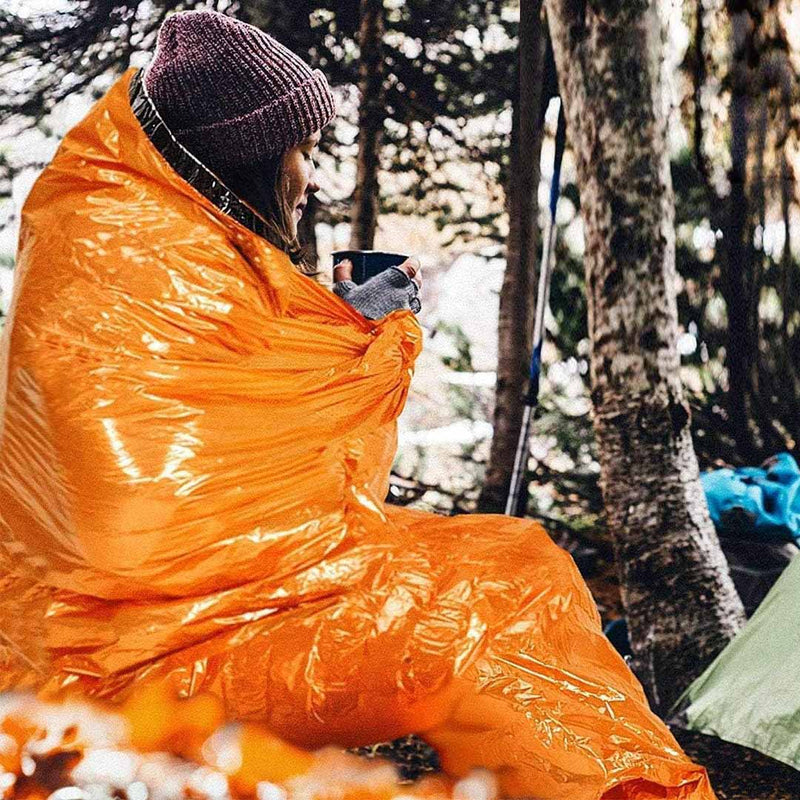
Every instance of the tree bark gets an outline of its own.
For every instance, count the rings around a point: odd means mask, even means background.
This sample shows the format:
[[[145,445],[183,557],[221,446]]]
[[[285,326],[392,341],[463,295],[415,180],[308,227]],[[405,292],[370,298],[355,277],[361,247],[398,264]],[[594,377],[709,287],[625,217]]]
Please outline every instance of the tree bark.
[[[780,342],[781,362],[788,384],[791,388],[788,398],[791,416],[790,431],[795,442],[800,442],[800,358],[793,345],[798,333],[789,333],[789,321],[796,313],[798,298],[795,284],[797,267],[791,251],[792,232],[791,227],[791,214],[792,190],[794,186],[794,179],[791,165],[784,149],[781,155],[781,206],[785,235],[785,241],[780,264],[780,292],[783,310],[780,332]]]
[[[794,263],[791,248],[791,215],[792,191],[794,184],[793,171],[786,153],[785,145],[780,157],[781,212],[785,235],[785,241],[781,258],[780,294],[782,299],[783,309],[783,314],[781,322],[781,331],[782,347],[786,352],[790,352],[790,343],[789,324],[796,300],[793,277]]]
[[[723,233],[724,267],[723,295],[726,301],[728,320],[728,335],[725,360],[728,371],[728,409],[737,446],[746,462],[755,463],[763,456],[764,444],[756,425],[751,382],[752,366],[756,363],[758,342],[757,333],[753,328],[754,271],[752,261],[752,231],[749,225],[750,206],[747,188],[747,166],[749,127],[748,101],[749,79],[748,55],[752,50],[752,22],[747,11],[739,11],[731,15],[732,34],[731,101],[731,166],[729,173],[731,188]]]
[[[751,213],[748,220],[747,237],[749,258],[746,266],[750,273],[751,293],[748,311],[748,328],[751,338],[747,388],[750,394],[754,423],[758,430],[763,446],[759,461],[788,446],[779,421],[781,410],[778,398],[783,380],[779,379],[776,386],[774,359],[767,360],[763,357],[761,345],[765,338],[760,316],[760,303],[765,274],[765,258],[764,241],[766,228],[767,187],[765,175],[765,160],[768,144],[767,139],[769,111],[765,88],[759,79],[754,90],[759,94],[753,101],[754,133],[752,146],[753,154],[752,178],[749,182],[750,186]],[[761,242],[757,248],[754,242],[757,228],[761,231]]]
[[[541,17],[541,0],[521,0],[517,79],[518,91],[514,97],[512,121],[510,166],[507,183],[509,226],[504,277],[500,295],[498,330],[498,359],[493,422],[494,428],[488,466],[478,505],[479,511],[503,513],[505,507],[523,415],[523,397],[532,345],[539,233],[537,222],[538,211],[537,194],[540,177],[540,159],[543,130],[540,112],[544,57]],[[527,488],[523,487],[521,506],[526,506]]]
[[[792,407],[793,397],[785,391],[785,356],[766,336],[758,314],[765,267],[763,249],[753,244],[757,224],[763,227],[768,188],[766,170],[781,157],[779,151],[772,157],[768,131],[770,114],[780,107],[787,108],[790,121],[795,78],[787,58],[788,46],[775,32],[780,30],[778,0],[727,0],[725,7],[731,27],[730,66],[726,77],[730,87],[730,193],[721,198],[713,187],[699,145],[703,113],[698,101],[705,72],[702,42],[704,34],[703,0],[698,0],[695,46],[695,152],[710,205],[712,229],[720,228],[723,234],[719,247],[720,287],[727,308],[727,330],[725,360],[728,373],[727,409],[731,433],[736,443],[736,457],[752,464],[781,449],[791,447],[797,414]],[[771,89],[782,82],[783,86],[777,99]],[[785,293],[781,300],[786,309]]]
[[[696,167],[708,190],[710,190],[708,165],[705,154],[704,139],[704,114],[702,99],[705,88],[707,73],[705,48],[706,24],[705,0],[695,0],[696,4],[695,9],[694,64],[693,87],[693,149]]]
[[[707,511],[690,434],[690,418],[679,375],[673,200],[662,89],[662,37],[657,1],[545,0],[567,118],[568,138],[576,155],[586,247],[585,263],[591,343],[592,398],[605,504],[613,540],[634,655],[634,667],[656,711],[666,713],[688,682],[695,678],[744,624],[744,613]]]
[[[790,62],[787,58],[783,63],[779,84],[781,101],[783,108],[781,117],[783,129],[778,144],[780,200],[785,239],[779,269],[778,291],[781,299],[782,315],[777,346],[779,353],[780,374],[785,374],[790,391],[786,392],[786,405],[789,413],[781,415],[795,444],[800,442],[800,359],[793,344],[796,340],[797,331],[790,332],[789,324],[797,308],[797,294],[794,277],[796,266],[791,249],[792,234],[791,225],[791,210],[795,185],[794,174],[787,151],[793,124],[792,103],[794,86],[796,78]]]
[[[350,249],[372,249],[377,225],[379,197],[378,177],[380,150],[385,114],[384,74],[381,47],[384,25],[382,0],[361,0],[359,86],[361,97],[359,112],[359,143],[356,184],[351,217]]]

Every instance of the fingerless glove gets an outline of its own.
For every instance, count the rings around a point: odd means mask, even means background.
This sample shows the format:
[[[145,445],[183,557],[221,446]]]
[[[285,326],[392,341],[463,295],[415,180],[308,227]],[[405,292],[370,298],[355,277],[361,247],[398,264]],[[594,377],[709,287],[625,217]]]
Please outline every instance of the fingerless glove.
[[[405,272],[397,267],[391,267],[359,285],[350,280],[340,281],[333,284],[333,292],[340,297],[369,319],[378,319],[397,309],[411,309],[416,315],[421,307],[418,295],[418,288],[415,282],[411,280]]]

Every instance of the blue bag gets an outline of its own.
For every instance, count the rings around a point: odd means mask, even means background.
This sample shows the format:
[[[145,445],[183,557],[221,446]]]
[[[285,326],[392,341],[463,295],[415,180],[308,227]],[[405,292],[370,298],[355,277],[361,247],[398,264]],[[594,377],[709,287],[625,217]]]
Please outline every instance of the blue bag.
[[[786,452],[771,457],[759,468],[749,467],[717,470],[704,474],[701,478],[712,519],[720,536],[741,539],[754,539],[766,542],[794,542],[800,539],[800,470],[794,458]]]

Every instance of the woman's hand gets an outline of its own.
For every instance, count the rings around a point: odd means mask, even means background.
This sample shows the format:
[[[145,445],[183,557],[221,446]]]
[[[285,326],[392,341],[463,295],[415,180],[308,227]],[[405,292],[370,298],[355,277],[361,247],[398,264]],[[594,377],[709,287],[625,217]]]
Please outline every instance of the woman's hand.
[[[408,308],[417,314],[421,307],[418,294],[422,284],[420,261],[417,257],[411,257],[398,266],[393,266],[373,277],[360,286],[351,281],[353,265],[347,258],[335,266],[333,274],[334,279],[333,292],[370,319],[377,319],[395,310]]]

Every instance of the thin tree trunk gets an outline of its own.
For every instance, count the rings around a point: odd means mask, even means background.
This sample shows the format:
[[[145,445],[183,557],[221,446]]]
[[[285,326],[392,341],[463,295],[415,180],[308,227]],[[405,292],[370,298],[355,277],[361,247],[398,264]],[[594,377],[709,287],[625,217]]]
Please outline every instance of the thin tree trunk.
[[[705,87],[707,73],[705,49],[705,17],[706,13],[704,0],[695,0],[696,4],[695,13],[695,36],[694,40],[695,56],[693,96],[693,115],[694,119],[693,146],[696,168],[708,187],[709,174],[704,145],[704,111],[702,103],[702,98]]]
[[[785,401],[789,411],[783,418],[795,443],[800,442],[800,375],[792,352],[794,339],[789,329],[789,322],[794,313],[797,303],[794,274],[796,267],[791,250],[791,206],[794,182],[792,168],[786,153],[787,142],[791,120],[791,109],[787,101],[785,117],[786,128],[780,154],[780,192],[782,219],[784,224],[785,240],[780,265],[779,293],[782,307],[782,316],[778,343],[780,374],[786,375],[786,383],[790,388]]]
[[[725,280],[723,285],[728,317],[728,334],[726,352],[726,364],[728,371],[728,408],[738,449],[746,462],[755,463],[764,455],[764,443],[756,423],[753,402],[752,370],[757,361],[758,332],[753,330],[754,275],[752,230],[749,224],[751,209],[747,188],[747,166],[749,127],[749,78],[748,55],[752,49],[752,21],[747,11],[737,11],[731,15],[733,46],[731,74],[732,90],[730,111],[731,117],[731,167],[729,173],[731,188],[723,234]]]
[[[790,353],[790,344],[789,323],[793,309],[794,293],[794,284],[793,277],[794,263],[791,250],[791,210],[793,179],[792,169],[786,153],[786,144],[781,155],[780,177],[781,193],[781,208],[785,239],[781,258],[780,289],[783,311],[781,323],[781,343],[784,350]]]
[[[513,105],[510,163],[507,185],[509,227],[504,278],[501,290],[498,329],[498,357],[494,415],[494,429],[488,466],[478,505],[482,512],[503,512],[509,487],[523,415],[522,399],[528,372],[534,320],[538,234],[537,217],[537,193],[540,177],[540,158],[543,129],[540,114],[544,53],[541,25],[541,0],[521,0],[518,60],[518,90]],[[523,486],[523,508],[527,492]]]
[[[753,103],[755,124],[752,159],[753,163],[753,176],[749,186],[752,209],[747,232],[750,278],[752,289],[750,300],[748,325],[751,337],[748,386],[754,418],[763,442],[763,457],[787,447],[786,437],[781,427],[781,408],[782,402],[780,386],[783,382],[781,373],[776,374],[777,362],[775,358],[763,358],[761,350],[762,344],[770,346],[764,339],[760,315],[760,304],[764,275],[767,187],[765,173],[765,157],[768,145],[767,138],[769,112],[766,91],[762,81],[758,80],[753,91],[758,94]],[[759,227],[761,232],[759,248],[754,245],[755,233]],[[773,387],[776,378],[778,386]]]
[[[384,101],[383,60],[381,54],[381,47],[384,25],[382,0],[361,0],[359,86],[361,97],[359,112],[359,144],[356,183],[351,219],[351,232],[350,245],[351,249],[372,249],[377,224],[379,196],[378,178],[380,149],[385,116]]]
[[[657,0],[607,3],[545,0],[572,146],[576,154],[586,246],[585,264],[588,295],[594,425],[600,458],[604,498],[621,581],[622,598],[628,616],[635,668],[657,711],[666,712],[689,681],[696,677],[744,624],[744,613],[707,511],[690,434],[690,417],[679,375],[673,199],[661,88],[662,40]]]
[[[780,332],[780,351],[782,355],[782,363],[791,388],[789,401],[792,415],[789,420],[791,434],[797,444],[800,440],[800,377],[798,373],[800,361],[797,357],[795,345],[797,338],[797,330],[790,334],[789,321],[794,316],[797,306],[796,274],[797,266],[791,251],[791,215],[792,189],[794,184],[791,166],[784,150],[781,156],[781,204],[785,235],[785,239],[780,268],[780,290],[783,314]]]

